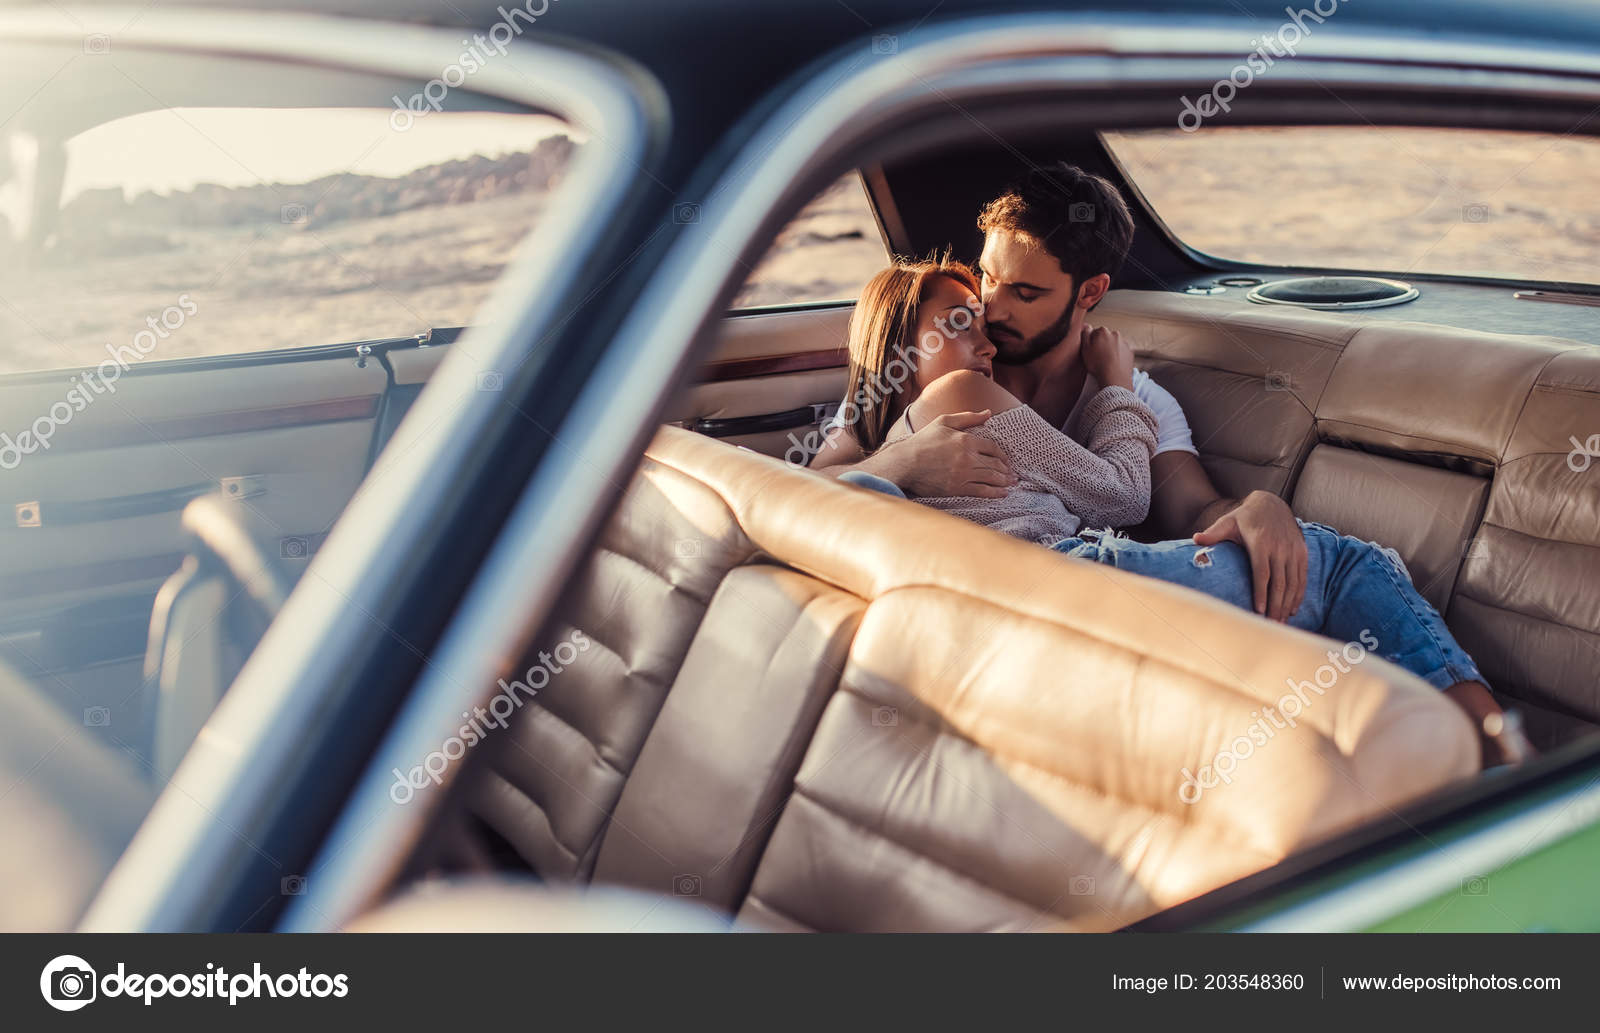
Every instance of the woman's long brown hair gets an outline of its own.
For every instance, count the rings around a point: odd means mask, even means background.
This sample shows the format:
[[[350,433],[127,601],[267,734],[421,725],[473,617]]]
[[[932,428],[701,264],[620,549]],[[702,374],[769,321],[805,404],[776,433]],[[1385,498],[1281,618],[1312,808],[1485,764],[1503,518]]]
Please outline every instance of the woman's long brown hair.
[[[887,376],[890,364],[898,358],[906,369],[914,371],[918,353],[915,338],[920,308],[935,277],[948,277],[968,288],[976,298],[980,289],[978,278],[970,267],[947,256],[920,261],[898,260],[874,276],[865,286],[850,319],[848,337],[849,363],[845,398],[838,419],[853,432],[864,455],[878,450],[901,409],[898,403],[904,379]]]

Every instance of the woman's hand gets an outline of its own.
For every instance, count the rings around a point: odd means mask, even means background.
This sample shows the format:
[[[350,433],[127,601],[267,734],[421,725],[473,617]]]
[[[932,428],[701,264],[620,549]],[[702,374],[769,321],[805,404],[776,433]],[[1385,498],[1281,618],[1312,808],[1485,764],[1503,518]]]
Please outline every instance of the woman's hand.
[[[1134,357],[1132,349],[1117,331],[1106,328],[1083,326],[1080,354],[1086,370],[1103,386],[1117,386],[1132,390],[1132,377]]]

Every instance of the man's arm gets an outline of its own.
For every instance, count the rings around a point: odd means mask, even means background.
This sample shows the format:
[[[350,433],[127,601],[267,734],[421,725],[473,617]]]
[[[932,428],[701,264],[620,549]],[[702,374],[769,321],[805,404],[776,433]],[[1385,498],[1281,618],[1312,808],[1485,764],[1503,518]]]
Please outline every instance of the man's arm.
[[[1174,538],[1189,536],[1199,545],[1212,545],[1231,540],[1245,547],[1252,566],[1255,611],[1282,622],[1298,611],[1306,589],[1308,556],[1302,533],[1288,504],[1270,492],[1256,491],[1241,499],[1226,498],[1219,493],[1194,454],[1182,451],[1166,451],[1152,459],[1152,515],[1162,535]]]
[[[943,415],[927,423],[907,438],[881,448],[870,456],[863,456],[855,436],[842,426],[832,429],[808,467],[833,478],[849,470],[860,470],[889,480],[912,497],[959,497],[1002,498],[1017,481],[998,443],[965,432],[968,427],[977,426],[989,418],[989,412],[966,412]]]

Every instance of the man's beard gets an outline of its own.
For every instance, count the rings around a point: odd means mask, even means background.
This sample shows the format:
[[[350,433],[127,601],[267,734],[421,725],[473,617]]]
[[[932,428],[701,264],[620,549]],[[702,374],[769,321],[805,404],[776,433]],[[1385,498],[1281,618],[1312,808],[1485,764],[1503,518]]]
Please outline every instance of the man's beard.
[[[1076,287],[1061,316],[1053,323],[1038,334],[1023,340],[1009,333],[997,339],[991,334],[990,339],[996,348],[995,362],[1007,365],[1024,365],[1042,356],[1061,342],[1068,332],[1076,309],[1077,292]]]

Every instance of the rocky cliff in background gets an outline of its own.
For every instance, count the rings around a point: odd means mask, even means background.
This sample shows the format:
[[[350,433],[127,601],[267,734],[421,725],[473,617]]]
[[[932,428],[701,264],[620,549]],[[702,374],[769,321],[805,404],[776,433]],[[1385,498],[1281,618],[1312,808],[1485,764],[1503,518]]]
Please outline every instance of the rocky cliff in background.
[[[533,150],[491,158],[480,155],[427,166],[393,178],[348,173],[330,175],[305,183],[226,187],[208,183],[168,194],[145,192],[129,200],[118,187],[84,191],[63,208],[52,252],[64,257],[128,255],[179,248],[183,229],[211,229],[271,225],[303,230],[351,220],[375,218],[426,207],[479,202],[510,194],[545,193],[558,183],[575,146],[569,136],[557,135],[542,139]]]

